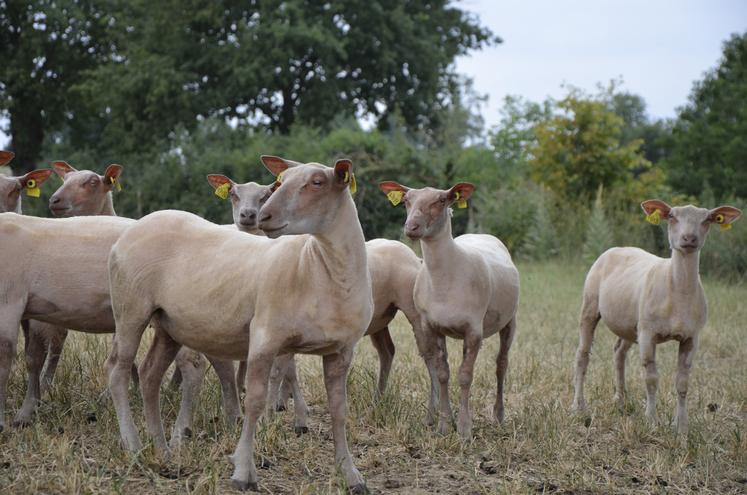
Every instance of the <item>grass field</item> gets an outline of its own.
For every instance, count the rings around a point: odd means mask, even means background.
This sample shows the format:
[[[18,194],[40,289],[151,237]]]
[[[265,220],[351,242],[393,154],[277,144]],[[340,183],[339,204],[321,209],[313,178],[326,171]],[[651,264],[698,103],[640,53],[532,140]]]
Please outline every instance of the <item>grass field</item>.
[[[677,343],[661,344],[657,357],[661,379],[658,406],[660,425],[649,426],[643,416],[644,389],[636,346],[628,356],[628,403],[623,413],[613,404],[612,334],[601,325],[597,332],[587,380],[588,414],[581,416],[571,414],[572,374],[577,335],[577,316],[585,269],[575,264],[521,264],[522,290],[518,332],[510,355],[505,424],[499,426],[489,420],[495,392],[496,337],[489,340],[480,351],[472,395],[475,441],[463,446],[455,433],[442,437],[424,426],[427,378],[408,325],[398,316],[392,332],[397,349],[389,390],[379,402],[372,400],[378,360],[368,339],[360,343],[349,380],[349,441],[358,466],[373,493],[685,493],[747,493],[747,287],[705,280],[711,316],[703,335],[689,386],[690,433],[686,443],[679,442],[669,425],[675,405],[673,378]],[[34,426],[0,433],[0,490],[4,493],[210,493],[231,491],[229,456],[238,440],[238,428],[226,427],[221,418],[219,390],[212,370],[203,389],[193,437],[179,455],[163,463],[148,449],[135,460],[121,450],[116,419],[110,399],[96,407],[96,399],[107,383],[103,368],[111,336],[71,335],[52,392],[41,407]],[[340,476],[336,475],[320,358],[300,357],[301,382],[311,409],[309,434],[295,437],[291,412],[280,413],[263,424],[258,436],[258,452],[266,469],[258,470],[260,489],[266,493],[334,493],[342,488]],[[19,407],[25,390],[23,356],[19,351],[10,383],[9,420]],[[161,403],[167,430],[173,425],[179,398],[177,392],[165,390]],[[450,341],[452,402],[455,406],[457,386],[454,373],[461,358],[461,342]],[[131,394],[139,426],[143,429],[140,397],[133,388]]]

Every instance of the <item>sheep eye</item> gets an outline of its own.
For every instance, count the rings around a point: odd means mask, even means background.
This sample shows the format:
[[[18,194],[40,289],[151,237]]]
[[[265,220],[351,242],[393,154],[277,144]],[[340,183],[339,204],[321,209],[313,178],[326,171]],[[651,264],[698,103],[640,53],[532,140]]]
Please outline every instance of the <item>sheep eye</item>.
[[[314,186],[319,187],[323,184],[322,183],[320,180],[313,180],[312,183]]]
[[[445,204],[446,202],[446,198],[440,198],[440,200],[439,200],[441,204]]]

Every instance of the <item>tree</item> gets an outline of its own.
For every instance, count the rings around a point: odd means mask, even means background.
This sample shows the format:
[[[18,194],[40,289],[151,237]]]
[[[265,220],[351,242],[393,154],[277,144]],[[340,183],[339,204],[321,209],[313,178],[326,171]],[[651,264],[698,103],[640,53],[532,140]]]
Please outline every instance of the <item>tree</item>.
[[[713,188],[718,200],[733,194],[747,198],[747,32],[740,35],[735,34],[724,43],[723,55],[718,67],[706,74],[703,80],[695,83],[687,105],[681,109],[673,130],[671,155],[667,160],[670,181],[675,189],[696,196],[706,184]]]
[[[393,114],[399,114],[409,129],[422,129],[435,122],[441,109],[449,105],[449,87],[456,80],[451,67],[456,56],[500,40],[471,16],[443,0],[435,2],[415,1],[404,3],[392,0],[323,2],[302,0],[256,2],[202,0],[151,2],[147,0],[120,0],[116,5],[117,28],[114,37],[118,53],[105,64],[86,73],[86,81],[78,88],[103,124],[103,143],[131,150],[157,139],[164,139],[179,124],[192,130],[198,117],[228,118],[287,134],[295,123],[329,129],[338,116],[373,115],[384,128]]]
[[[557,103],[555,116],[540,122],[533,128],[537,140],[530,148],[529,166],[532,178],[566,199],[589,201],[600,186],[609,189],[632,178],[632,171],[649,168],[650,164],[640,153],[641,140],[634,140],[627,143],[621,142],[624,119],[609,110],[608,102],[599,97],[591,98],[572,88],[568,95]]]
[[[69,89],[80,81],[82,72],[95,66],[107,53],[106,35],[112,19],[100,9],[99,2],[87,0],[73,1],[36,0],[32,1],[2,0],[0,6],[0,110],[8,112],[11,149],[17,154],[12,166],[18,171],[25,172],[35,168],[40,157],[43,142],[48,132],[75,118],[76,107]]]

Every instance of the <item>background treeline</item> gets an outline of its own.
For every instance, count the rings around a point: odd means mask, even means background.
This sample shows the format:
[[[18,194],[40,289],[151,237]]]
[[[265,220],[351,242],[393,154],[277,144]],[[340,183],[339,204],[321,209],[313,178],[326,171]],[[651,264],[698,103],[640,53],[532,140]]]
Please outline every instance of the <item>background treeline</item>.
[[[722,60],[695,85],[674,120],[649,119],[644,100],[613,81],[590,94],[568,85],[562,99],[534,102],[515,97],[505,99],[500,124],[486,130],[480,117],[482,98],[454,70],[454,57],[502,41],[475,18],[446,1],[163,1],[58,1],[0,2],[0,109],[7,119],[16,173],[63,158],[78,168],[101,170],[112,161],[125,165],[124,186],[115,201],[119,214],[137,217],[162,208],[180,208],[224,224],[230,221],[229,207],[213,196],[205,180],[206,173],[223,173],[238,181],[271,181],[257,157],[265,152],[298,160],[327,162],[344,155],[354,159],[359,188],[356,200],[367,237],[400,238],[404,213],[390,206],[375,184],[390,178],[411,186],[432,185],[443,187],[457,181],[472,181],[479,186],[469,209],[454,213],[455,232],[479,231],[497,234],[517,256],[532,259],[563,258],[590,261],[611,245],[635,245],[663,254],[668,247],[664,229],[644,224],[638,203],[656,196],[676,204],[689,202],[709,207],[726,202],[745,209],[747,202],[747,33],[734,35],[724,43]],[[712,232],[703,254],[703,272],[743,280],[747,274],[747,226],[740,223],[730,233]],[[46,215],[43,202],[26,201],[29,213]]]

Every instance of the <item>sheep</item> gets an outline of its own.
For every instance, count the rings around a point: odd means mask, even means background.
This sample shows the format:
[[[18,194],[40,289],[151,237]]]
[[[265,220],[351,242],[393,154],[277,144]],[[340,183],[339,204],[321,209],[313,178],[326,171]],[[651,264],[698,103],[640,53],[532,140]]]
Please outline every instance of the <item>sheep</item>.
[[[91,218],[88,230],[75,231],[82,228],[72,219],[32,219],[3,217],[0,227],[18,233],[3,241],[4,250],[19,259],[39,260],[27,266],[0,266],[3,280],[19,280],[0,292],[12,294],[18,299],[7,298],[0,303],[0,342],[10,350],[15,349],[17,338],[16,312],[21,311],[23,321],[31,315],[37,315],[24,329],[26,336],[26,355],[29,379],[26,397],[16,416],[14,424],[29,424],[46,384],[51,382],[68,328],[94,333],[114,333],[114,324],[108,297],[108,274],[106,263],[109,251],[119,233],[135,221],[127,219],[115,219],[110,190],[117,186],[123,168],[118,165],[110,165],[103,176],[87,170],[76,170],[65,162],[54,162],[53,167],[64,183],[50,198],[50,206],[56,216],[101,214]],[[184,411],[190,411],[191,391],[200,384],[199,366],[201,357],[185,348],[176,364],[191,378],[185,384],[180,413],[175,429],[179,427],[179,433],[173,437],[177,443],[188,430],[192,415],[185,416]],[[235,422],[240,413],[232,363],[226,363],[215,360],[213,364],[221,379],[225,409],[229,422]],[[3,376],[4,370],[9,369],[13,354],[0,354],[0,389],[6,387],[7,375]],[[45,352],[47,356],[45,376],[40,385],[39,376],[45,361]],[[99,233],[96,222],[100,222],[104,233],[100,239],[90,240]],[[4,391],[0,396],[0,407],[4,412],[5,398]],[[0,427],[4,426],[4,415],[0,415]]]
[[[504,417],[503,394],[504,380],[508,364],[508,353],[516,331],[516,320],[519,295],[519,274],[504,243],[492,236],[481,234],[466,234],[453,238],[451,228],[451,205],[465,207],[476,186],[468,183],[459,183],[447,190],[430,188],[412,189],[391,181],[384,181],[379,186],[394,205],[404,202],[407,212],[404,232],[409,238],[420,241],[424,262],[417,276],[414,288],[414,303],[421,317],[421,324],[427,339],[428,352],[425,357],[436,368],[439,385],[439,431],[446,435],[450,430],[452,414],[448,394],[449,373],[445,336],[464,340],[463,360],[459,370],[460,404],[456,430],[464,441],[472,438],[472,421],[469,406],[469,397],[475,361],[483,339],[499,332],[501,344],[496,363],[497,394],[493,412],[495,419],[502,422]]]
[[[208,183],[214,188],[216,196],[222,199],[230,199],[234,223],[229,226],[250,234],[264,236],[264,232],[259,229],[257,214],[272,192],[272,185],[262,185],[252,182],[238,184],[228,177],[220,174],[211,174],[207,176]],[[268,404],[273,408],[280,411],[286,408],[287,399],[292,395],[294,399],[295,422],[294,427],[296,434],[308,433],[308,408],[299,385],[294,356],[290,354],[277,358],[271,372],[271,380],[274,385],[277,380],[282,378],[280,395],[276,396],[275,390],[270,390]],[[242,389],[246,372],[246,361],[241,360],[236,375],[236,381]],[[179,378],[175,373],[174,378]]]
[[[576,355],[573,408],[582,412],[586,406],[583,389],[594,331],[601,319],[618,338],[614,350],[616,400],[622,407],[625,399],[625,357],[633,343],[638,342],[645,377],[646,391],[646,416],[651,423],[656,421],[656,395],[658,384],[658,374],[655,359],[656,345],[671,340],[679,341],[676,387],[678,399],[673,423],[679,433],[687,435],[688,417],[686,405],[689,376],[700,333],[707,321],[707,302],[699,275],[699,254],[711,225],[715,223],[727,230],[740,216],[742,211],[730,206],[723,206],[710,210],[692,206],[672,207],[660,200],[643,201],[641,206],[650,222],[658,224],[660,218],[667,221],[671,258],[663,259],[638,248],[626,247],[609,249],[598,258],[590,269],[585,280],[580,320],[579,343]]]
[[[336,461],[350,489],[364,491],[364,482],[351,457],[345,435],[346,379],[356,342],[364,335],[372,314],[372,296],[363,233],[348,186],[354,181],[351,161],[339,159],[332,168],[313,163],[288,168],[290,163],[278,157],[262,156],[262,163],[276,174],[284,172],[283,180],[275,182],[275,191],[259,211],[259,226],[269,237],[252,236],[214,225],[190,213],[169,210],[150,214],[128,229],[111,249],[109,264],[112,301],[116,323],[115,342],[107,363],[110,390],[115,406],[123,444],[128,451],[137,452],[141,447],[127,395],[128,373],[144,330],[151,318],[155,329],[155,339],[140,369],[146,426],[159,452],[167,450],[159,409],[159,385],[165,369],[182,344],[223,359],[247,359],[245,414],[241,437],[232,459],[235,467],[231,480],[240,489],[257,489],[257,475],[253,458],[256,424],[265,407],[271,365],[278,354],[303,353],[322,355],[331,418]]]
[[[0,175],[0,213],[9,212],[22,213],[22,193],[24,190],[29,197],[37,197],[39,193],[39,188],[49,177],[53,172],[48,169],[38,169],[21,176],[6,176]],[[0,150],[0,167],[8,165],[15,155],[12,152]]]
[[[372,320],[366,332],[379,356],[379,377],[376,391],[379,396],[385,392],[393,360],[395,349],[388,326],[400,309],[411,324],[421,356],[425,352],[424,341],[420,327],[420,317],[413,302],[413,289],[421,261],[410,248],[397,240],[375,239],[366,243],[369,270],[371,275],[374,306]],[[207,179],[219,197],[231,200],[234,223],[237,229],[262,236],[256,222],[256,214],[272,192],[271,186],[264,186],[254,183],[238,184],[224,175],[210,174]],[[303,400],[295,369],[295,363],[292,357],[287,363],[287,371],[280,375],[276,372],[270,376],[282,376],[281,394],[277,404],[279,409],[284,409],[286,400],[292,389],[295,404],[297,400]],[[434,423],[436,404],[438,391],[432,386],[426,423]],[[245,362],[241,362],[237,376],[237,382],[243,381],[245,370]],[[297,434],[300,411],[296,409]],[[276,390],[271,381],[270,398]],[[431,367],[429,371],[435,378],[435,370]],[[305,401],[300,409],[305,412]]]

